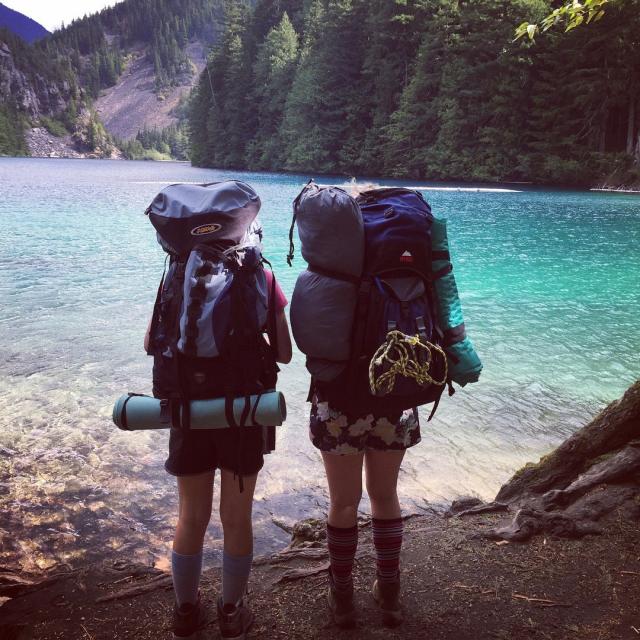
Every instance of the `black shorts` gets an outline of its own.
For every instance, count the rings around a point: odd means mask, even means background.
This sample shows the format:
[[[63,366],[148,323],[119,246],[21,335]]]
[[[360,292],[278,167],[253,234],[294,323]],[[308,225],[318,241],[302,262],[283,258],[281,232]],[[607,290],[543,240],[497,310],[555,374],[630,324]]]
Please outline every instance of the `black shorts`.
[[[262,427],[244,427],[202,430],[187,430],[174,427],[170,428],[169,455],[165,463],[165,470],[172,475],[179,476],[194,475],[217,469],[225,469],[243,476],[256,475],[264,465],[264,440]]]

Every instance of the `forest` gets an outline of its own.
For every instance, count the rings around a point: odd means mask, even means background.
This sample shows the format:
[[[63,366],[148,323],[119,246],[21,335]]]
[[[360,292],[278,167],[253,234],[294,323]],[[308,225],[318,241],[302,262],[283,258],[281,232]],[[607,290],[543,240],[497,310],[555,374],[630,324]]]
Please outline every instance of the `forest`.
[[[610,1],[603,18],[565,33],[562,27],[537,36],[534,40],[513,38],[517,24],[543,19],[555,5],[545,0],[259,0],[253,10],[244,4],[227,0],[224,7],[225,34],[213,51],[192,98],[190,114],[191,158],[195,165],[227,168],[467,181],[511,181],[581,185],[640,183],[640,0]]]

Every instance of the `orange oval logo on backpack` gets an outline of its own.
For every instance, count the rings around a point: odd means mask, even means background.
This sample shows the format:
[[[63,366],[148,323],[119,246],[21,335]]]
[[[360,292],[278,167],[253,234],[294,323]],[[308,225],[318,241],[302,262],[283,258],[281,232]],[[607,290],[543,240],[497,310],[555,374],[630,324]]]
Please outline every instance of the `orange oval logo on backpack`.
[[[214,223],[212,224],[208,224],[199,226],[191,230],[191,235],[198,236],[210,234],[215,233],[220,230],[222,225]]]

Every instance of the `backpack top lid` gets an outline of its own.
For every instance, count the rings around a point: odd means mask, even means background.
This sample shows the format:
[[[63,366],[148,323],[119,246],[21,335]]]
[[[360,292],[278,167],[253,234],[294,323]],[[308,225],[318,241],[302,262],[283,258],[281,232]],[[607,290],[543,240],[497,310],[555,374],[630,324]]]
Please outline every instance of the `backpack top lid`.
[[[363,216],[366,242],[365,273],[377,275],[411,272],[426,280],[430,280],[432,271],[431,258],[431,228],[433,221],[433,216],[429,205],[419,192],[404,188],[381,188],[365,191],[356,198]]]
[[[234,180],[203,184],[172,184],[163,189],[153,200],[146,212],[157,232],[158,241],[167,252],[181,256],[188,254],[196,244],[219,244],[231,246],[238,244],[244,239],[247,232],[260,210],[261,202],[256,192],[246,183]]]

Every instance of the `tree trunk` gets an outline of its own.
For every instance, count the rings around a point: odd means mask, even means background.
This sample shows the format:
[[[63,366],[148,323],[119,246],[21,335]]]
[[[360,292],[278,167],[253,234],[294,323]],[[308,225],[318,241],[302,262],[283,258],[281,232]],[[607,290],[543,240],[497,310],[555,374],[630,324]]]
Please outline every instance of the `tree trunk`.
[[[636,120],[636,96],[632,94],[629,101],[628,115],[627,138],[626,150],[627,154],[632,155],[634,151]]]
[[[609,112],[608,111],[608,107],[604,104],[602,110],[601,115],[600,136],[599,134],[598,151],[603,154],[606,150],[606,139],[608,119]]]

